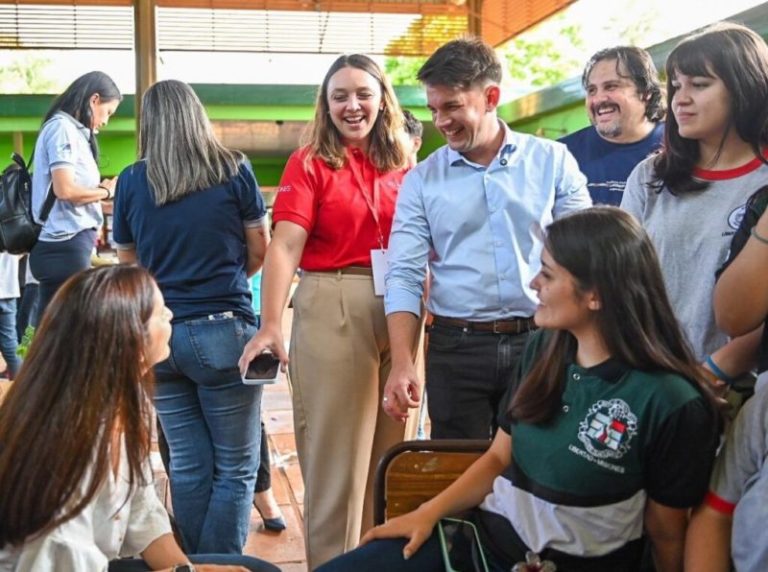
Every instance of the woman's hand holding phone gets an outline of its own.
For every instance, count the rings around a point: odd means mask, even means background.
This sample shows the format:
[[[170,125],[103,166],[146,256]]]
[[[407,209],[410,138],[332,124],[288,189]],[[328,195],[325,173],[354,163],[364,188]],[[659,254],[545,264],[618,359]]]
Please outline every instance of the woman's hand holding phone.
[[[246,375],[250,363],[258,356],[266,351],[270,351],[281,363],[281,370],[285,371],[287,364],[289,360],[285,348],[283,336],[279,326],[274,328],[265,324],[247,343],[239,360],[238,365],[242,376]]]

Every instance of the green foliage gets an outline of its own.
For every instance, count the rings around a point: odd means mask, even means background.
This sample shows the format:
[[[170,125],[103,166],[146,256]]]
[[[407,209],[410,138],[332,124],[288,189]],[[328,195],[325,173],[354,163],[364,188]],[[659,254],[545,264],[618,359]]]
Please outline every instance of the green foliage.
[[[13,52],[0,54],[0,93],[32,94],[37,93],[55,93],[58,89],[57,84],[50,77],[49,67],[53,64],[50,59],[32,53]]]
[[[400,86],[413,85],[420,85],[417,77],[418,69],[426,62],[427,57],[407,57],[402,56],[388,58],[385,62],[385,70],[392,84]]]
[[[500,50],[507,64],[511,79],[523,87],[544,87],[552,85],[579,74],[584,63],[579,50],[582,46],[581,29],[578,24],[568,24],[561,15],[547,23],[555,28],[555,33],[537,34],[527,38],[525,34],[512,40]]]
[[[584,63],[582,32],[580,25],[572,23],[562,14],[549,19],[540,26],[511,40],[505,45],[498,48],[499,55],[506,64],[511,80],[522,88],[538,88],[552,85],[579,74]],[[399,56],[386,58],[385,70],[394,85],[419,85],[416,74],[427,58]],[[427,25],[437,28],[450,26],[450,20],[446,17],[433,17]],[[397,47],[397,42],[393,42],[392,49]],[[403,37],[399,42],[406,42]]]
[[[30,345],[34,337],[35,333],[35,329],[32,325],[28,325],[25,330],[20,343],[19,344],[16,353],[23,359],[25,358],[29,350]]]

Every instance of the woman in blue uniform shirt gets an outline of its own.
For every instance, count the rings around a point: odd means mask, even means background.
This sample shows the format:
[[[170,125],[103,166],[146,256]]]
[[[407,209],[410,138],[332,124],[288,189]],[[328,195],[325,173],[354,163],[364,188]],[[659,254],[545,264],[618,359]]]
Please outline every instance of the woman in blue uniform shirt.
[[[33,188],[32,192],[33,212],[37,221],[41,223],[41,213],[50,189],[56,199],[44,224],[38,242],[31,251],[29,262],[32,272],[39,283],[39,315],[43,313],[50,300],[64,281],[75,273],[90,267],[90,259],[103,218],[101,201],[113,198],[117,178],[102,179],[99,172],[99,152],[96,136],[99,129],[107,125],[122,99],[122,95],[113,80],[103,72],[95,71],[79,77],[54,101],[47,113],[36,143],[33,164]]]

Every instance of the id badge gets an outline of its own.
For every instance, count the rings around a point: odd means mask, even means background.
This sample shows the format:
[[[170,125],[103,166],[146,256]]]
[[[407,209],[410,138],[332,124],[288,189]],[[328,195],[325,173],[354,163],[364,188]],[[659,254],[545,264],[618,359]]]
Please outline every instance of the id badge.
[[[371,249],[371,258],[374,286],[374,292],[376,296],[383,296],[385,292],[385,276],[388,269],[388,259],[387,261],[388,251],[385,249]]]

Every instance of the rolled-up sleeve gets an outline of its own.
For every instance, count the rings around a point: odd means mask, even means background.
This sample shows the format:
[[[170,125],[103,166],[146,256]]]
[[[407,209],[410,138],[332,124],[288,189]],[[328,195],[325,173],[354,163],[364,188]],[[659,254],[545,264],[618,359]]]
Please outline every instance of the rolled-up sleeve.
[[[560,173],[557,182],[555,201],[553,212],[554,218],[559,218],[571,212],[585,209],[592,206],[592,200],[587,188],[587,180],[585,176],[580,170],[575,159],[563,144],[557,144],[560,155],[559,159]]]
[[[765,413],[768,409],[768,390],[759,387],[754,396],[745,403],[731,427],[728,435],[719,455],[712,475],[707,503],[714,509],[727,514],[731,514],[748,489],[754,485],[764,466],[768,431],[768,420]]]
[[[420,315],[421,302],[429,252],[431,248],[431,237],[423,200],[422,183],[418,170],[412,170],[405,177],[398,196],[392,230],[389,241],[388,262],[388,270],[386,276],[385,308],[386,314],[405,311]]]

